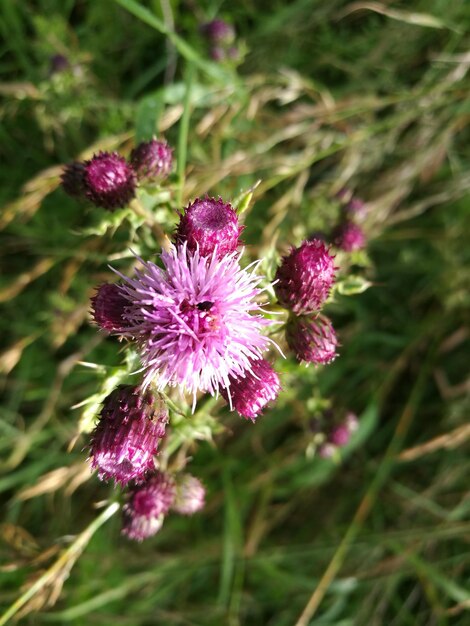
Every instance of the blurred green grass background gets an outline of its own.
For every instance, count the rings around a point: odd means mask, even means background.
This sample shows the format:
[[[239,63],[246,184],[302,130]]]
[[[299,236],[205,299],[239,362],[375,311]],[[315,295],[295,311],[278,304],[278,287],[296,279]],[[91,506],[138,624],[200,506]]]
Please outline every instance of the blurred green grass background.
[[[82,554],[77,550],[18,612],[22,623],[154,625],[158,624],[447,626],[468,624],[470,563],[468,323],[469,299],[469,49],[470,4],[464,0],[415,0],[410,2],[280,1],[199,2],[157,1],[4,0],[0,5],[0,174],[2,390],[0,489],[2,502],[0,602],[5,612],[46,571],[102,511],[96,505],[116,494],[90,474],[84,462],[86,438],[79,435],[80,410],[70,408],[93,394],[121,362],[114,341],[100,337],[90,323],[87,307],[95,285],[109,277],[108,262],[129,267],[129,245],[148,256],[157,252],[158,226],[171,233],[179,204],[207,192],[230,200],[260,180],[246,218],[247,256],[264,258],[268,273],[278,254],[316,230],[330,228],[339,214],[335,194],[346,185],[367,202],[368,254],[341,261],[345,271],[357,272],[374,285],[359,296],[337,296],[329,309],[342,343],[340,358],[322,370],[298,368],[291,359],[279,362],[284,390],[277,405],[253,426],[223,410],[196,423],[187,435],[204,437],[220,423],[215,439],[190,446],[191,470],[209,489],[206,511],[190,519],[169,517],[158,536],[139,546],[120,538],[118,515],[96,530]],[[175,147],[179,166],[168,188],[172,195],[142,216],[125,210],[112,215],[80,206],[57,188],[62,164],[101,149],[128,150],[158,130]],[[309,456],[312,412],[323,403],[359,414],[362,428],[337,463]],[[216,15],[235,24],[242,57],[239,66],[212,63],[197,28]],[[55,54],[65,55],[71,64],[66,71],[52,74],[49,67]],[[99,363],[104,369],[85,368],[78,361]]]

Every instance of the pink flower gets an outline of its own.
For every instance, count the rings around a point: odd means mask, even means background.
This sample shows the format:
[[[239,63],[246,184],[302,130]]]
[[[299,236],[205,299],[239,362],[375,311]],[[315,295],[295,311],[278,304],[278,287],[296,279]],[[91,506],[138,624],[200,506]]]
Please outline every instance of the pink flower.
[[[280,383],[278,375],[272,367],[270,363],[264,359],[260,359],[252,361],[250,366],[243,374],[236,376],[230,376],[230,383],[229,387],[221,390],[221,393],[224,398],[240,415],[253,421],[257,418],[268,403],[276,399],[280,390]]]
[[[157,401],[150,392],[141,392],[138,387],[120,385],[105,399],[98,423],[91,436],[90,455],[92,468],[97,468],[100,479],[105,480],[114,479],[117,483],[125,484],[132,480],[138,480],[155,467],[153,457],[156,452],[160,439],[164,436],[168,417],[166,408],[161,401]]]
[[[300,247],[291,250],[290,254],[284,257],[276,274],[274,288],[278,299],[281,305],[291,310],[297,315],[318,311],[327,299],[335,279],[335,273],[334,258],[323,241],[316,239],[304,241]]]
[[[257,313],[262,309],[255,299],[263,292],[258,286],[262,278],[239,266],[240,255],[230,254],[219,260],[215,250],[211,257],[201,257],[198,251],[190,254],[185,243],[161,254],[163,269],[151,262],[141,261],[142,267],[132,279],[119,274],[125,282],[122,289],[129,303],[123,316],[128,323],[127,335],[136,340],[146,372],[144,382],[145,388],[154,380],[159,390],[168,385],[180,385],[193,395],[194,406],[198,389],[213,395],[230,384],[230,377],[241,375],[252,367],[251,362],[259,358],[270,342],[262,333],[263,328],[273,323]]]
[[[97,206],[112,210],[125,206],[135,197],[136,181],[135,172],[123,157],[116,153],[101,152],[97,155],[94,155],[91,160],[84,162],[84,175],[83,179],[86,197]]]

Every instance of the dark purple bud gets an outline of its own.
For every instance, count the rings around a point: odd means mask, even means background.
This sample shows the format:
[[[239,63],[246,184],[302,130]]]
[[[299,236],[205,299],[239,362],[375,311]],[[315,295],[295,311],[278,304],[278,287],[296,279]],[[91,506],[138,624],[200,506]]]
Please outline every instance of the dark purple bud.
[[[230,45],[235,39],[235,30],[232,25],[220,19],[215,19],[201,26],[201,33],[211,42],[215,44],[219,44]]]
[[[50,65],[49,74],[51,75],[62,72],[68,69],[70,66],[69,59],[68,61],[67,57],[61,54],[54,54],[50,59]]]
[[[116,153],[101,152],[90,160],[84,162],[85,170],[84,174],[85,190],[86,197],[95,205],[110,210],[126,206],[135,196],[136,184],[136,176],[134,170],[123,157]]]
[[[205,504],[205,489],[200,480],[189,474],[185,474],[176,481],[176,494],[175,499],[171,507],[173,511],[183,515],[191,515],[197,512],[203,508]]]
[[[346,252],[353,252],[364,248],[366,244],[366,238],[364,232],[360,226],[350,221],[346,221],[336,229],[333,235],[335,245],[342,250]]]
[[[211,59],[217,62],[220,62],[226,59],[226,53],[225,49],[219,46],[214,46],[210,48],[210,55]]]
[[[159,182],[168,177],[172,169],[173,159],[172,149],[166,142],[153,139],[150,141],[140,143],[131,153],[130,161],[137,175],[139,181],[147,183],[154,183]]]
[[[131,488],[128,501],[123,508],[123,521],[122,534],[133,540],[141,541],[157,533],[162,526],[164,517],[168,512],[175,499],[176,490],[175,481],[170,475],[157,471],[148,478],[144,483],[136,485]]]
[[[366,216],[367,212],[366,206],[363,200],[357,197],[353,197],[346,206],[345,209],[346,214],[352,218],[356,218],[360,220]]]
[[[317,239],[309,241],[304,241],[300,247],[291,250],[290,254],[283,258],[275,276],[276,281],[274,289],[280,304],[286,308],[291,310],[297,315],[318,311],[327,299],[335,279],[335,272],[334,259],[324,242]]]
[[[264,359],[251,360],[251,369],[245,371],[244,375],[236,377],[232,376],[229,377],[230,387],[226,389],[221,389],[221,394],[227,403],[231,404],[233,408],[242,416],[253,421],[260,415],[262,411],[270,401],[274,401],[277,397],[281,388],[278,374],[274,370],[269,362]]]
[[[63,170],[61,177],[61,185],[65,192],[70,196],[76,198],[85,198],[86,193],[85,182],[85,164],[81,162],[73,162],[66,165]]]
[[[155,398],[149,391],[143,392],[137,387],[126,385],[120,385],[105,399],[98,423],[91,436],[90,452],[91,466],[98,469],[99,479],[108,481],[112,479],[123,485],[132,480],[141,480],[148,471],[154,469],[154,456],[160,441],[163,437],[168,419],[168,411],[160,398]]]
[[[200,256],[208,256],[212,255],[217,245],[217,258],[220,259],[236,250],[240,243],[239,236],[244,227],[239,224],[238,216],[229,203],[223,203],[221,198],[217,199],[207,197],[203,199],[197,199],[185,209],[184,213],[181,217],[175,235],[175,242],[180,245],[186,241],[188,250],[193,251],[199,249]]]
[[[98,288],[96,295],[91,298],[92,312],[95,321],[101,328],[110,332],[121,332],[125,330],[128,324],[123,317],[126,307],[129,303],[120,286],[116,284],[105,283]]]
[[[297,359],[308,363],[323,364],[327,364],[331,362],[336,358],[338,342],[334,329],[330,321],[325,316],[319,315],[315,317],[311,316],[295,316],[291,315],[286,326],[286,339],[290,348],[295,354]]]

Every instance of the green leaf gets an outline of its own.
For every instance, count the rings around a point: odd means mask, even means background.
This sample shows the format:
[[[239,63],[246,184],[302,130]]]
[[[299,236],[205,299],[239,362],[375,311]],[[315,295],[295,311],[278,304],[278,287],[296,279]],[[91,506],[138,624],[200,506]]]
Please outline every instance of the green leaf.
[[[341,281],[337,283],[336,290],[342,295],[349,296],[359,294],[365,292],[373,284],[363,277],[358,275],[351,274],[351,275]]]

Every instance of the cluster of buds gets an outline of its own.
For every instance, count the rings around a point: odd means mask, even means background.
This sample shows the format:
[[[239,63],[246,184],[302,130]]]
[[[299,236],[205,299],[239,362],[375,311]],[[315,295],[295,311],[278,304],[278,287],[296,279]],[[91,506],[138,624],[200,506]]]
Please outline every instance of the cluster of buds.
[[[339,450],[348,444],[352,435],[357,429],[359,425],[357,416],[351,412],[347,413],[342,419],[335,421],[330,412],[326,412],[322,419],[316,420],[314,424],[315,436],[319,443],[318,448],[318,454],[323,458],[331,458],[336,456]]]
[[[221,19],[215,19],[200,26],[200,32],[207,41],[209,48],[209,52],[212,59],[219,62],[229,59],[236,59],[239,54],[238,48],[234,45],[236,36],[235,30],[233,26]]]
[[[336,269],[334,259],[327,246],[321,239],[314,238],[303,242],[298,248],[294,248],[282,260],[275,277],[274,289],[280,305],[289,311],[289,317],[286,326],[286,342],[300,362],[319,364],[327,364],[334,360],[338,343],[336,335],[330,320],[319,313],[328,298],[335,279]]]
[[[129,161],[116,152],[100,152],[96,154],[89,160],[72,162],[65,167],[61,179],[63,189],[69,195],[75,198],[88,200],[96,206],[112,211],[125,206],[135,197],[137,186],[158,183],[165,179],[170,174],[173,160],[172,150],[166,142],[153,140],[140,143],[132,152]]]
[[[367,211],[366,206],[362,199],[353,196],[351,191],[347,189],[343,189],[336,195],[341,203],[341,215],[340,222],[333,231],[332,235],[332,239],[335,245],[340,249],[346,252],[352,252],[363,249],[366,245],[366,237],[363,229],[360,224],[366,215]]]
[[[166,386],[179,386],[192,394],[194,407],[197,392],[220,393],[229,406],[245,418],[254,421],[270,401],[275,400],[280,390],[280,380],[272,366],[262,355],[271,342],[261,331],[272,322],[260,314],[262,310],[257,298],[261,291],[258,287],[261,278],[240,266],[240,236],[243,228],[233,207],[219,198],[203,197],[191,202],[182,213],[173,237],[174,245],[160,255],[164,269],[148,261],[131,279],[121,275],[122,283],[101,285],[92,300],[92,310],[95,322],[104,330],[135,342],[145,370],[144,388],[153,383],[161,390]]]
[[[204,487],[197,478],[187,474],[175,476],[156,470],[155,459],[159,445],[165,434],[165,429],[168,422],[168,412],[161,398],[153,395],[150,391],[127,385],[121,385],[105,398],[100,416],[90,439],[90,460],[92,468],[97,469],[99,478],[105,481],[112,481],[128,488],[127,502],[123,508],[123,533],[133,540],[142,540],[155,534],[161,528],[164,517],[171,509],[180,514],[191,515],[204,507],[205,492]]]

